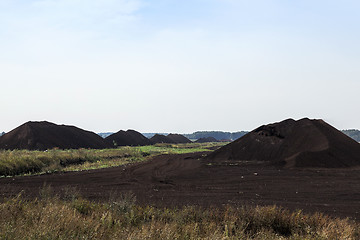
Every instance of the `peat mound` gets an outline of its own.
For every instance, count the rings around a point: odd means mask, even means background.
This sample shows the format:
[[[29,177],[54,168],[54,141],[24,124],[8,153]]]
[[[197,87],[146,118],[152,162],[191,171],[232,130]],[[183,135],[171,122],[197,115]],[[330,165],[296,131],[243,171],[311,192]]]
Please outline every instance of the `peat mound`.
[[[202,156],[208,152],[195,152],[197,153],[175,154],[171,155],[167,154],[161,155],[154,157],[149,161],[131,165],[129,165],[127,169],[124,170],[126,175],[127,173],[130,178],[137,179],[148,179],[147,182],[152,184],[163,183],[162,179],[166,179],[170,180],[169,177],[181,176],[189,173],[196,175],[192,172],[199,170],[201,163],[198,159],[201,159]]]
[[[190,143],[193,142],[184,136],[180,134],[169,134],[168,133],[167,138],[171,139],[174,143]]]
[[[151,141],[140,133],[134,130],[129,130],[125,131],[121,130],[116,133],[112,134],[104,139],[112,145],[119,146],[140,146],[151,145]]]
[[[173,140],[164,135],[160,134],[155,134],[154,136],[150,138],[151,143],[155,144],[158,143],[176,143]]]
[[[322,120],[312,120],[306,118],[296,121],[292,119],[288,119],[281,122],[261,126],[235,141],[211,153],[205,160],[217,162],[237,161],[242,162],[267,162],[271,164],[287,168],[339,168],[360,166],[360,144],[333,127]]]
[[[0,149],[14,150],[15,149],[42,150],[50,149],[54,148],[67,149],[90,148],[97,149],[108,148],[112,146],[106,142],[106,141],[95,133],[78,128],[74,126],[59,125],[45,121],[40,122],[28,122],[18,127],[4,135],[0,138]]]
[[[203,143],[214,142],[218,142],[218,140],[216,138],[212,137],[204,137],[206,138],[201,138],[195,141],[197,143]]]

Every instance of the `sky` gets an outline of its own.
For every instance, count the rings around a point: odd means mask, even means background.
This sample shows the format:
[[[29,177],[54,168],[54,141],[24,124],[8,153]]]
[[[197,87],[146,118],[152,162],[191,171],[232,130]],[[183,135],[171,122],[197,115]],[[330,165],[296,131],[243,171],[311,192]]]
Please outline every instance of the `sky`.
[[[261,125],[290,118],[299,119],[304,117],[323,119],[338,129],[360,129],[360,112],[358,108],[360,101],[360,2],[355,0],[190,0],[0,0],[0,131],[9,131],[28,121],[40,121],[45,120],[59,124],[73,125],[96,132],[103,132],[133,129],[143,132],[166,132],[189,133],[199,130],[213,130],[230,131],[251,130]]]

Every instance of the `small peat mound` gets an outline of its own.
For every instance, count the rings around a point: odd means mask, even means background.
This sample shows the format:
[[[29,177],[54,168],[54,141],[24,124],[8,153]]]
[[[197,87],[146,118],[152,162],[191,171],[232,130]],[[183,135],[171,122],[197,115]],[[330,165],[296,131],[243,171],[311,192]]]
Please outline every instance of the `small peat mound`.
[[[151,145],[151,141],[140,133],[134,130],[129,130],[125,131],[121,130],[120,131],[109,136],[105,138],[106,141],[115,146],[140,146]]]
[[[215,142],[219,142],[216,138],[212,137],[204,137],[206,138],[201,138],[195,141],[197,143],[202,143]]]
[[[154,136],[150,138],[150,140],[152,144],[163,143],[176,143],[173,140],[164,135],[160,134],[155,134]]]
[[[171,139],[174,143],[190,143],[193,142],[184,136],[180,134],[169,134],[168,133],[167,138]]]
[[[287,168],[339,168],[360,166],[360,144],[328,124],[322,120],[312,120],[305,118],[297,121],[290,119],[277,123],[262,126],[254,130],[237,140],[221,148],[209,155],[206,159],[211,161],[220,163],[229,162],[263,162]]]
[[[28,122],[14,129],[0,138],[0,149],[14,150],[15,149],[43,150],[55,148],[66,149],[88,148],[99,149],[112,147],[106,141],[95,133],[78,128],[74,126],[59,125],[45,121],[40,122]]]

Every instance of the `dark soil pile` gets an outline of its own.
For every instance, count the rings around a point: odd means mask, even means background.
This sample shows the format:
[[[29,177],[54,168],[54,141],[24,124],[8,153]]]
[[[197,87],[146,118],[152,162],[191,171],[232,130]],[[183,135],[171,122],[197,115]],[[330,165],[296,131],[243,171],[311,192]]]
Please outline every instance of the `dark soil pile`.
[[[214,142],[218,142],[218,140],[216,138],[212,137],[208,137],[204,138],[201,138],[195,141],[197,143],[201,143]]]
[[[140,146],[151,145],[151,141],[140,133],[134,130],[129,130],[125,131],[121,130],[120,131],[109,136],[104,139],[115,146]]]
[[[159,134],[155,134],[151,139],[150,137],[150,141],[154,144],[159,143],[176,143],[173,140],[164,135]]]
[[[239,139],[223,147],[209,155],[207,159],[216,162],[239,161],[268,162],[272,164],[288,168],[296,167],[307,168],[333,168],[352,167],[360,165],[360,144],[328,124],[322,120],[312,120],[305,118],[297,121],[290,119],[277,123],[262,126],[256,129]]]
[[[0,149],[8,149],[12,150],[17,149],[40,150],[53,149],[51,148],[69,149],[88,148],[99,149],[111,147],[105,140],[96,134],[73,126],[59,125],[44,121],[42,122],[28,122],[14,129],[0,138]]]
[[[174,143],[190,143],[193,142],[184,136],[180,134],[169,134],[168,133],[167,138],[171,139]]]

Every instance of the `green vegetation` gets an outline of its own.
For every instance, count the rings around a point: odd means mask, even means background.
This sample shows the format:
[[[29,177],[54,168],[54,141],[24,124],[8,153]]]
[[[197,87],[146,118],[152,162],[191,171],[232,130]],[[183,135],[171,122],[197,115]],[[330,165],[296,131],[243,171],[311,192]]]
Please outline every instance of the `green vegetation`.
[[[292,212],[274,206],[264,207],[244,207],[238,208],[226,207],[222,209],[193,207],[189,206],[181,208],[165,208],[161,209],[149,206],[139,206],[135,204],[135,199],[133,195],[127,194],[117,199],[112,199],[105,203],[95,203],[82,198],[75,194],[69,195],[63,199],[53,197],[45,187],[41,199],[25,200],[20,195],[14,198],[1,200],[0,205],[0,239],[300,239],[360,239],[360,228],[358,223],[347,219],[333,219],[322,214],[306,215],[300,211]]]
[[[209,151],[209,148],[215,146],[220,146],[220,144],[213,143],[205,144],[193,144],[158,144],[150,146],[132,147],[121,147],[114,149],[104,149],[100,150],[88,149],[64,150],[54,149],[46,151],[11,150],[4,150],[0,151],[0,176],[10,176],[27,174],[48,173],[59,171],[76,171],[112,167],[146,160],[150,157],[161,154],[177,154],[194,152]]]

